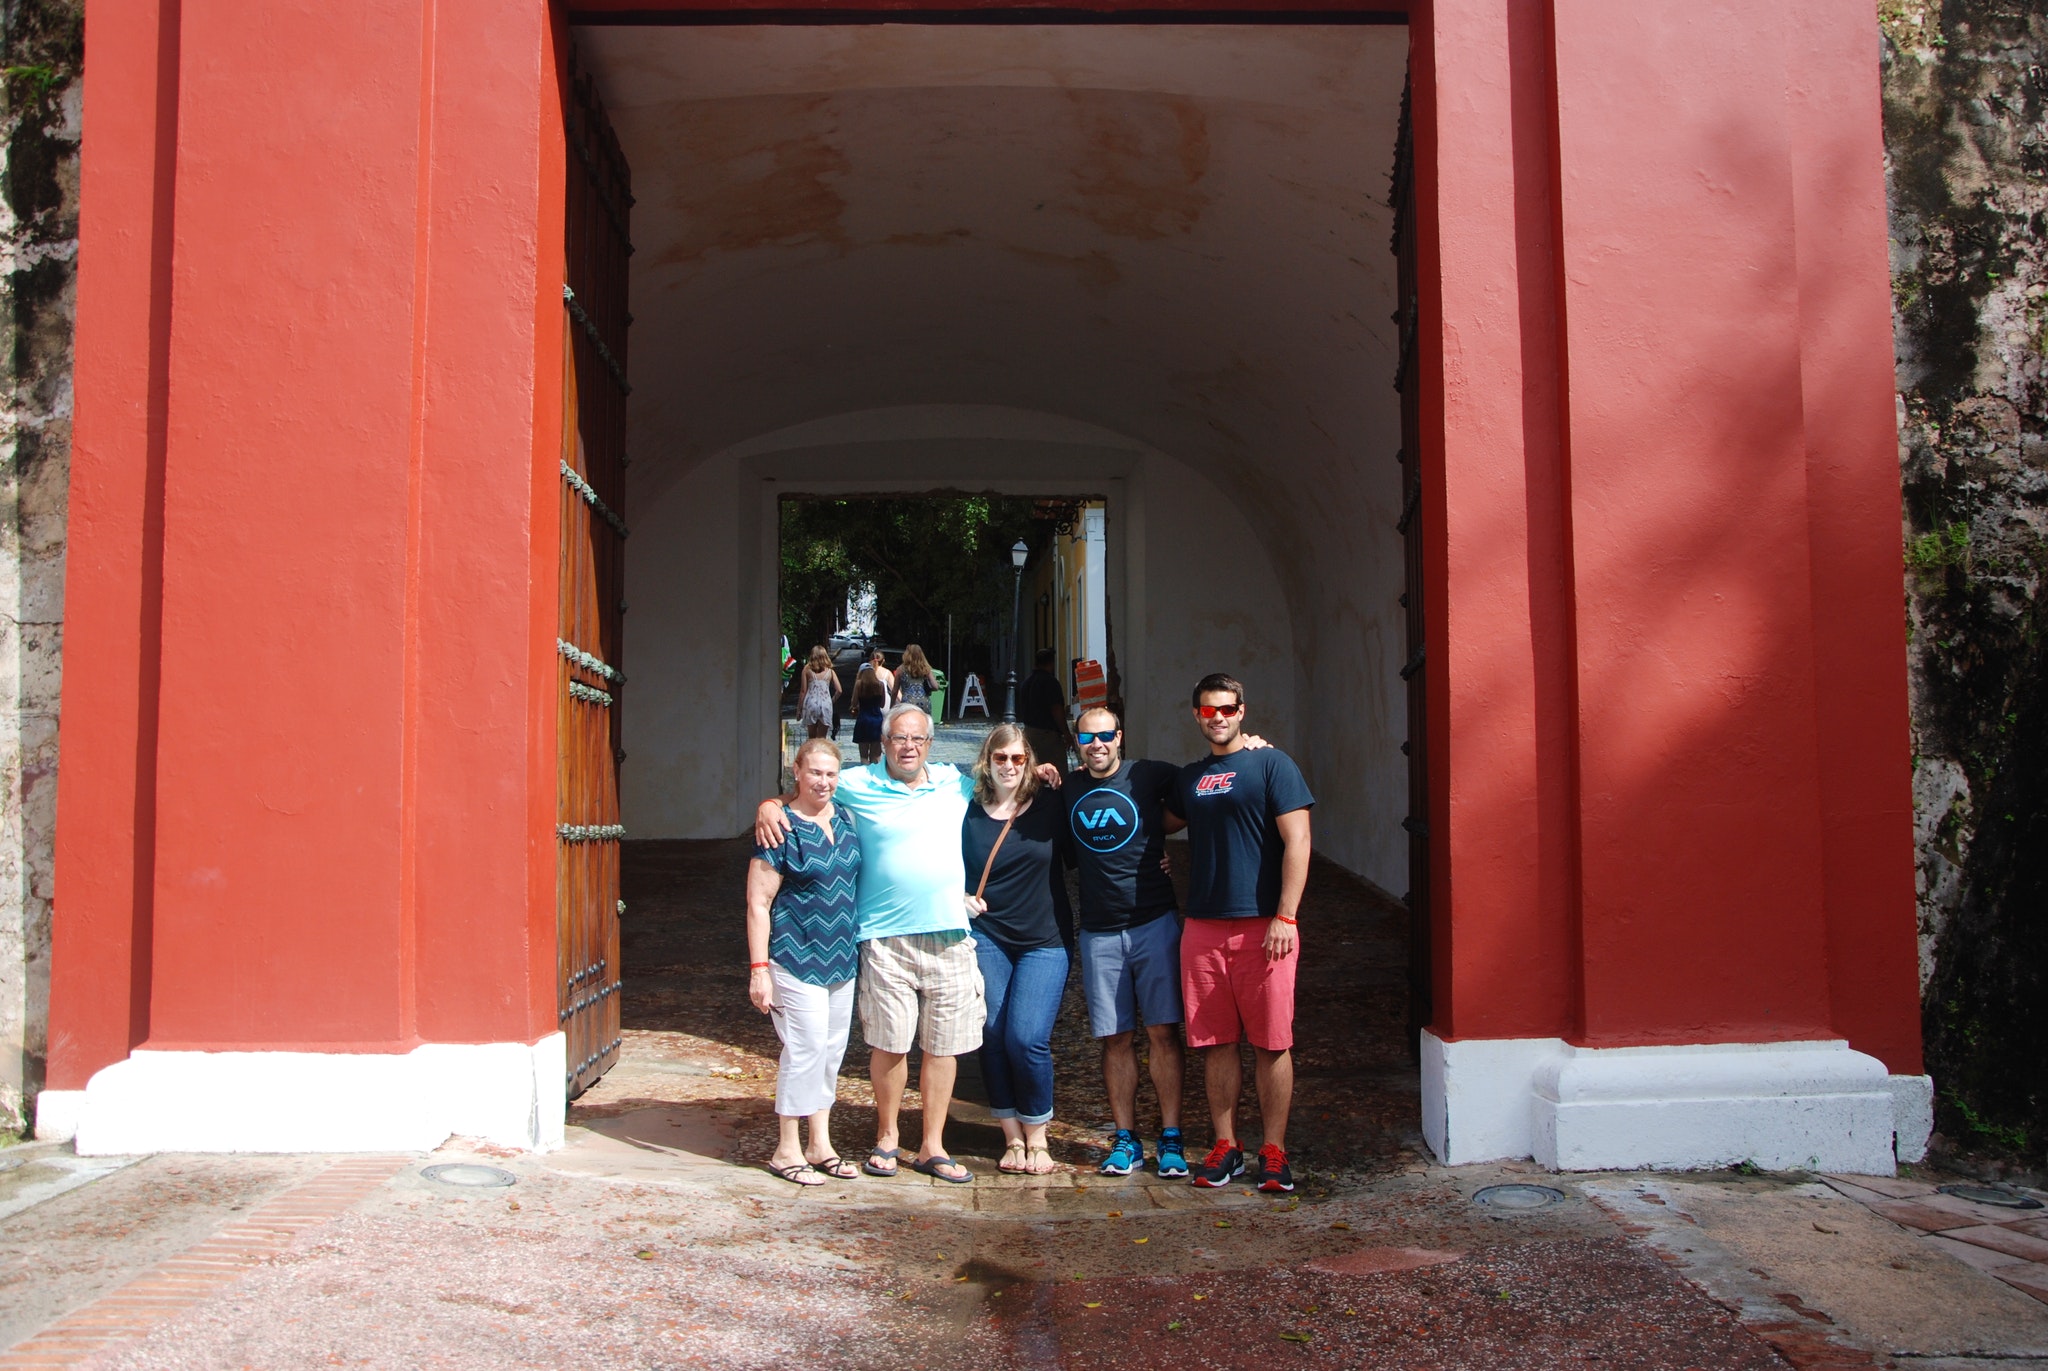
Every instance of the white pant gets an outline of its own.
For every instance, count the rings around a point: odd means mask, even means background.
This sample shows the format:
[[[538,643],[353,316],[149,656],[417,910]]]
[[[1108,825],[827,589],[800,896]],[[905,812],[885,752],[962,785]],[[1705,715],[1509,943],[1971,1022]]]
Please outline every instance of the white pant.
[[[850,979],[829,987],[810,984],[794,977],[779,964],[771,964],[775,1007],[770,1017],[783,1044],[777,1079],[776,1114],[804,1118],[834,1104],[837,1078],[848,1044],[856,981]]]

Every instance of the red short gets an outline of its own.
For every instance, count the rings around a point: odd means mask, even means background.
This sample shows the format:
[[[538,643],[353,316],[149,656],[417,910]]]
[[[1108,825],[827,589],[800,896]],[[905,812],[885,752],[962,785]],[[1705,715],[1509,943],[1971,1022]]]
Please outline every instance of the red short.
[[[1282,1052],[1292,1047],[1296,973],[1300,943],[1285,959],[1268,960],[1263,945],[1271,920],[1263,918],[1186,919],[1182,935],[1181,958],[1187,1046],[1197,1048],[1230,1044],[1246,1038],[1256,1047]]]

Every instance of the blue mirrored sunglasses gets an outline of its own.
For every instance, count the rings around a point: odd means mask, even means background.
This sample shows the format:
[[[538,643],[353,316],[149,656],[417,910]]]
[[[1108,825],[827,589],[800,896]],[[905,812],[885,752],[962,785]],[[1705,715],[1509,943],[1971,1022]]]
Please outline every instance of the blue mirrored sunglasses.
[[[1107,743],[1115,741],[1118,735],[1116,729],[1106,731],[1079,731],[1075,735],[1078,744],[1084,746],[1098,742]]]

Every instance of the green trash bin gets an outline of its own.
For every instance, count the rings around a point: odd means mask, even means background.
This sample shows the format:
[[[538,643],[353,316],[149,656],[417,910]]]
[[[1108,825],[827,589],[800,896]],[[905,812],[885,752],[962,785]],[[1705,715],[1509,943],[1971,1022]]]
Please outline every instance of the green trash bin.
[[[935,721],[943,720],[947,717],[945,709],[947,690],[947,682],[944,672],[937,668],[932,668],[933,686],[931,692],[932,715]]]

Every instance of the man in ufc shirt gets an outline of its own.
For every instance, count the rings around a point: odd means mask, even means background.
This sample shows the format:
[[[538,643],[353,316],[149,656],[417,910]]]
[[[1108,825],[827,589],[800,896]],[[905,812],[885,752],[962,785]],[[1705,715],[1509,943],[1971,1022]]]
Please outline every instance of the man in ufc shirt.
[[[1104,1080],[1116,1131],[1101,1173],[1126,1176],[1144,1163],[1144,1146],[1135,1129],[1138,1074],[1132,1035],[1141,1016],[1149,1037],[1149,1072],[1159,1099],[1162,1124],[1156,1171],[1162,1178],[1188,1175],[1180,1129],[1184,1059],[1181,1043],[1180,929],[1175,892],[1163,866],[1165,835],[1182,824],[1163,810],[1167,797],[1178,781],[1180,769],[1169,763],[1121,758],[1121,730],[1114,712],[1093,707],[1076,720],[1075,739],[1085,769],[1071,774],[1063,791],[1080,881],[1079,949],[1091,1029],[1100,1044]]]
[[[1280,1193],[1295,1188],[1284,1145],[1293,1089],[1291,1050],[1298,944],[1296,920],[1309,866],[1311,794],[1296,764],[1278,749],[1249,750],[1242,735],[1246,698],[1240,681],[1212,673],[1192,692],[1197,723],[1209,743],[1211,756],[1182,770],[1165,806],[1187,822],[1191,868],[1187,916],[1181,950],[1187,1045],[1205,1052],[1205,1078],[1215,1136],[1211,1151],[1191,1179],[1194,1185],[1220,1189],[1245,1170],[1244,1156],[1236,1137],[1236,1107],[1242,1089],[1237,1042],[1247,1037],[1255,1051],[1255,1081],[1265,1131],[1255,1174],[1260,1190]]]

